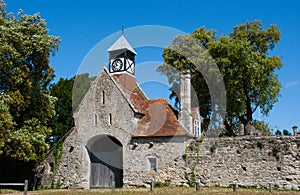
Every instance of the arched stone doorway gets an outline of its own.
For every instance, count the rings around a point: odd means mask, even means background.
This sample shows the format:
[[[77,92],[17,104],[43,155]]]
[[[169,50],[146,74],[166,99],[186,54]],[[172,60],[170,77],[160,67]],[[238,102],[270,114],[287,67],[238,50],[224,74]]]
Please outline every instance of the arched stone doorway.
[[[119,188],[123,186],[123,158],[122,145],[120,141],[115,138],[111,136],[105,135],[101,135],[93,138],[88,142],[87,147],[88,152],[90,159],[90,188],[111,188],[115,183],[115,187]]]

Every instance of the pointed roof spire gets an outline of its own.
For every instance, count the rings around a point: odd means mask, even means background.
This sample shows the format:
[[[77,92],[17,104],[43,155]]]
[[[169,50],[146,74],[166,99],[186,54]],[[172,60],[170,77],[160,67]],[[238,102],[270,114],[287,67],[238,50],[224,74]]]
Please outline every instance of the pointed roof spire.
[[[138,54],[136,52],[128,42],[125,37],[124,34],[124,27],[122,24],[122,32],[121,36],[107,51],[109,52],[119,50],[128,50],[134,53],[134,54]]]
[[[124,36],[124,25],[122,25],[122,36]]]

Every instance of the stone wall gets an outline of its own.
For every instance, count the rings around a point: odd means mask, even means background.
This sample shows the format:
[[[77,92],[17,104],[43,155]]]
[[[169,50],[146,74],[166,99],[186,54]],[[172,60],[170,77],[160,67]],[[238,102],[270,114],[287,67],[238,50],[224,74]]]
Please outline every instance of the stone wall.
[[[149,137],[150,138],[136,138],[132,139],[131,143],[127,145],[124,149],[124,155],[127,160],[123,166],[124,168],[124,186],[127,187],[133,186],[134,187],[149,187],[150,182],[153,180],[159,182],[171,181],[171,185],[181,185],[184,180],[183,174],[183,170],[176,168],[179,167],[183,167],[185,162],[181,159],[185,151],[186,137],[164,137],[160,138],[154,137],[153,138]],[[152,170],[149,159],[155,159],[156,163],[156,170]]]
[[[124,175],[123,177],[124,187],[150,187],[149,183],[153,180],[161,183],[168,182],[174,186],[186,186],[194,184],[196,178],[200,178],[200,185],[205,186],[229,186],[236,182],[239,186],[265,188],[271,183],[277,188],[284,189],[295,189],[300,190],[300,137],[289,136],[281,137],[246,137],[210,139],[206,139],[203,141],[189,140],[186,142],[180,138],[165,138],[165,140],[154,138],[133,139],[130,143],[123,145],[123,155],[124,159],[123,170]],[[77,188],[89,188],[88,178],[90,169],[89,160],[84,147],[80,146],[80,138],[75,130],[68,137],[64,144],[64,155],[60,161],[59,170],[54,178],[54,182],[63,184],[62,187],[70,187],[74,181]],[[148,158],[157,158],[157,170],[154,171],[150,169]],[[73,147],[82,149],[80,150],[72,150]]]
[[[150,172],[142,168],[148,167],[140,163],[141,167],[135,172],[130,172],[127,178],[131,178],[127,184],[131,187],[136,181],[138,185],[142,183],[146,186],[150,186],[146,184],[153,179],[157,182],[163,183],[170,181],[170,185],[183,186],[193,185],[197,177],[200,181],[200,185],[205,186],[223,186],[227,187],[235,183],[241,186],[248,187],[267,188],[271,182],[276,188],[283,189],[293,189],[300,190],[300,137],[287,136],[283,137],[277,137],[273,136],[267,137],[256,137],[244,136],[246,137],[209,139],[202,141],[188,140],[184,154],[179,156],[175,159],[169,159],[169,161],[158,167],[157,172]],[[147,141],[144,146],[140,146],[140,150],[147,150]],[[165,156],[161,160],[169,158],[165,153],[160,154],[156,156]],[[170,143],[164,145],[172,147]]]
[[[44,186],[53,184],[65,188],[71,187],[74,183],[76,188],[90,188],[91,166],[90,158],[86,147],[93,141],[104,135],[116,138],[122,145],[123,157],[123,182],[125,187],[136,186],[148,186],[152,179],[160,183],[167,182],[173,185],[194,185],[195,177],[199,177],[202,186],[229,186],[235,183],[242,186],[267,187],[271,183],[283,189],[300,189],[300,155],[299,151],[300,137],[246,137],[211,139],[205,139],[204,141],[186,140],[182,137],[165,138],[131,138],[131,131],[136,129],[137,119],[134,113],[132,105],[126,99],[123,94],[106,71],[102,71],[93,83],[77,112],[74,116],[76,128],[67,136],[64,142],[62,155],[57,165],[53,165],[53,156],[49,155],[41,169],[44,174],[42,182]],[[156,162],[155,170],[151,170],[151,164],[150,159]]]
[[[300,144],[300,137],[287,136],[285,137],[245,137],[231,138],[207,139],[202,142],[192,142],[187,150],[187,167],[186,169],[187,173],[193,173],[195,176],[200,178],[201,185],[208,186],[229,186],[236,182],[239,186],[254,187],[268,187],[270,183],[281,189],[300,189],[300,154],[299,150]]]
[[[51,154],[45,161],[42,170],[44,169],[42,183],[43,187],[58,186],[65,188],[70,188],[75,184],[75,188],[82,188],[86,189],[90,187],[91,167],[90,158],[87,149],[88,144],[104,135],[110,136],[115,138],[121,143],[123,151],[123,181],[124,187],[136,186],[148,186],[150,181],[153,179],[161,181],[170,180],[175,181],[174,185],[179,185],[182,179],[173,180],[173,174],[169,174],[169,166],[175,167],[174,162],[175,159],[180,159],[185,150],[186,137],[139,138],[133,139],[130,132],[136,128],[136,119],[132,108],[123,96],[120,90],[119,90],[105,71],[101,71],[101,76],[96,79],[83,100],[80,107],[74,116],[76,128],[67,136],[64,142],[62,154],[55,169],[50,170],[50,164],[55,164]],[[149,159],[155,159],[157,164],[157,171],[151,171]],[[105,95],[105,102],[103,102],[103,95]],[[109,121],[110,115],[113,117]]]

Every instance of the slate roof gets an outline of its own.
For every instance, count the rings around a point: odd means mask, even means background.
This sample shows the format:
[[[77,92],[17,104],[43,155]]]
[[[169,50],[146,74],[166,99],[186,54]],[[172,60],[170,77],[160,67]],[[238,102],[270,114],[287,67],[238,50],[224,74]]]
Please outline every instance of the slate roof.
[[[137,128],[132,132],[132,137],[145,137],[176,136],[191,136],[179,122],[178,119],[178,112],[163,98],[159,99],[149,100],[137,83],[135,77],[129,74],[123,73],[118,74],[113,74],[111,75],[118,85],[122,90],[131,103],[139,113],[141,116],[137,123]]]
[[[120,50],[128,50],[134,53],[134,54],[138,54],[136,52],[128,42],[124,36],[123,34],[107,51],[110,52]]]

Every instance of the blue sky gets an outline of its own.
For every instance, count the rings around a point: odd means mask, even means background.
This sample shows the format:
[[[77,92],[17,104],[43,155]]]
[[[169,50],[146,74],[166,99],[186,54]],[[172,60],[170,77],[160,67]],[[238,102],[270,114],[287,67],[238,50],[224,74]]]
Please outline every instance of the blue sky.
[[[75,75],[82,61],[86,55],[98,42],[115,33],[121,30],[122,23],[127,28],[144,25],[159,25],[171,27],[187,33],[191,33],[198,28],[204,26],[208,29],[216,29],[218,34],[229,34],[232,30],[233,26],[257,19],[262,20],[264,27],[268,27],[271,24],[277,24],[281,30],[282,36],[281,40],[272,53],[282,57],[284,67],[278,71],[279,77],[282,84],[281,96],[268,116],[259,118],[268,122],[273,129],[286,129],[290,130],[294,124],[300,126],[300,116],[299,112],[300,104],[299,100],[300,94],[299,60],[300,28],[300,15],[299,11],[300,5],[297,1],[281,1],[275,0],[259,1],[255,0],[249,1],[240,1],[236,0],[230,1],[215,0],[207,1],[192,0],[180,1],[176,0],[168,1],[159,0],[145,1],[108,1],[90,0],[82,1],[60,0],[43,1],[39,0],[6,0],[7,7],[7,11],[17,13],[20,8],[27,14],[41,13],[42,18],[46,19],[47,25],[51,35],[55,35],[61,38],[61,42],[59,50],[51,60],[51,65],[55,68],[56,79],[61,77],[69,78]],[[152,61],[161,62],[161,50],[156,48],[146,48],[138,50],[137,62],[142,63],[146,61]],[[147,89],[147,85],[145,85],[145,89],[149,96],[152,97],[150,89],[150,95]],[[166,86],[164,92],[167,97],[168,91]]]

